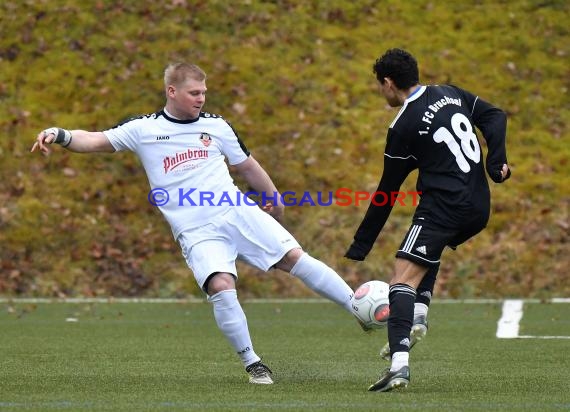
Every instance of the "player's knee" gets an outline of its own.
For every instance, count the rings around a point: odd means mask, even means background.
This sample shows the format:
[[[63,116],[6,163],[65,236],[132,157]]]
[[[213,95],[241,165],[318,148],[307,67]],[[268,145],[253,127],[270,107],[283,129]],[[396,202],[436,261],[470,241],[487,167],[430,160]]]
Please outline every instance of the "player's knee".
[[[204,289],[207,294],[211,296],[219,292],[226,290],[235,289],[236,285],[234,275],[228,273],[224,273],[218,272],[211,275],[206,281],[204,285]]]
[[[428,270],[427,266],[420,265],[407,259],[401,258],[396,258],[394,273],[390,281],[390,285],[399,284],[405,284],[410,286],[414,288],[417,288],[422,279]]]
[[[305,253],[302,248],[293,248],[285,254],[285,256],[274,266],[277,268],[287,272],[290,272],[293,267],[304,253]]]

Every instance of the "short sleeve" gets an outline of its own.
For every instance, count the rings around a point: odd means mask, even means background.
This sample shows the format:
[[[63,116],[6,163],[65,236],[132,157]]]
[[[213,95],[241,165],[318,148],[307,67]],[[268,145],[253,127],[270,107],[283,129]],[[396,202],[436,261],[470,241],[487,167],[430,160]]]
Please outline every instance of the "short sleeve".
[[[222,145],[221,146],[221,150],[225,157],[227,158],[230,165],[235,165],[243,162],[249,157],[250,153],[233,128],[229,123],[224,120],[223,119],[224,125],[221,129],[221,133],[220,137]]]
[[[110,129],[103,131],[116,151],[135,151],[139,137],[138,120],[133,120]]]

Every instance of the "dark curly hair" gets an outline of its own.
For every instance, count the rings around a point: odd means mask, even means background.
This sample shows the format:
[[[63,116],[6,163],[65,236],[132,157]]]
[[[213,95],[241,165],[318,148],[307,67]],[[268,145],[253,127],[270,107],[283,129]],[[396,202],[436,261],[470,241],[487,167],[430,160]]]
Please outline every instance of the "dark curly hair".
[[[405,90],[419,83],[419,73],[416,59],[411,54],[404,50],[395,48],[386,51],[383,56],[377,59],[373,66],[373,71],[381,84],[384,84],[384,78],[389,77],[399,89]]]

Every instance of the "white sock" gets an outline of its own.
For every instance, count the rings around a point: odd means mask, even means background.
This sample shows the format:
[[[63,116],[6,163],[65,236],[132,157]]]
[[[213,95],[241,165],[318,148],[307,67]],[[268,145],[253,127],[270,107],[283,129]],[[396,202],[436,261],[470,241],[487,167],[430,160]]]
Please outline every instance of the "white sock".
[[[290,274],[302,280],[305,285],[320,295],[338,304],[351,313],[352,313],[351,304],[351,299],[353,292],[346,282],[331,268],[324,263],[312,257],[307,253],[303,253],[290,272]]]
[[[414,321],[417,317],[422,316],[425,318],[427,318],[428,308],[428,306],[422,303],[415,303],[414,308]]]
[[[245,367],[261,359],[255,354],[249,332],[245,314],[237,298],[237,293],[235,289],[229,289],[217,293],[208,297],[208,301],[212,303],[214,315],[218,327],[228,340],[238,355]]]
[[[392,372],[398,371],[400,369],[404,366],[408,366],[409,362],[409,352],[395,352],[392,356],[392,361],[390,369],[391,373]]]

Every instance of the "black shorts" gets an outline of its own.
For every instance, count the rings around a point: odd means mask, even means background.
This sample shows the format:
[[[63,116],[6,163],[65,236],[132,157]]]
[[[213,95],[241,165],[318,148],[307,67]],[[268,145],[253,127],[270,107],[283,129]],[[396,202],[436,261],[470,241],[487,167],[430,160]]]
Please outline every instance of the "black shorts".
[[[397,252],[395,257],[404,258],[420,265],[430,267],[439,265],[442,252],[446,246],[454,249],[484,229],[488,220],[488,215],[476,216],[456,228],[452,228],[442,227],[432,222],[422,218],[414,218],[413,222]]]

